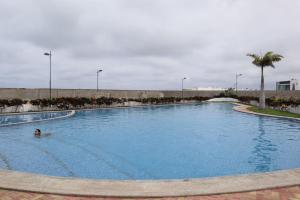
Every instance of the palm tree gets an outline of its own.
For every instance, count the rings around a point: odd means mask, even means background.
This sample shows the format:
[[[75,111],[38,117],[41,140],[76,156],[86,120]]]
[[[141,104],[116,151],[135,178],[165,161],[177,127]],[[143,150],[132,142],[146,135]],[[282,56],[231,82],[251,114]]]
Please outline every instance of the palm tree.
[[[281,61],[282,58],[285,58],[281,55],[277,54],[273,54],[273,52],[268,52],[263,56],[259,56],[255,54],[247,54],[247,56],[251,57],[254,59],[252,63],[258,67],[262,68],[261,69],[261,86],[260,90],[259,107],[262,109],[266,108],[265,107],[265,100],[264,81],[264,68],[266,67],[270,67],[275,68],[274,64],[272,63]]]

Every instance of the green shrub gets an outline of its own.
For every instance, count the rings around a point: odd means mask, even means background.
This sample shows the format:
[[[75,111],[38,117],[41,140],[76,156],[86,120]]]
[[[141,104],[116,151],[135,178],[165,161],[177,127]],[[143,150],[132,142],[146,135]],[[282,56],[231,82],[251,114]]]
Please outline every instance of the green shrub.
[[[4,99],[0,99],[0,107],[10,106],[9,105],[9,101]]]
[[[19,106],[23,104],[23,100],[19,99],[15,98],[17,99],[13,99],[9,101],[9,106]]]
[[[80,100],[84,106],[84,104],[91,104],[92,102],[92,100],[90,98],[82,97],[81,96]]]
[[[38,99],[34,100],[32,100],[29,102],[33,105],[38,106],[40,105],[40,100]]]
[[[50,105],[50,99],[42,99],[40,100],[40,104],[42,107],[46,107]]]
[[[236,98],[242,102],[245,102],[249,103],[251,101],[257,101],[260,99],[258,97],[248,96],[239,96]]]
[[[11,100],[1,99],[0,102],[0,107],[11,106],[19,106],[25,103],[27,103],[27,101],[24,101],[20,99],[16,98]]]

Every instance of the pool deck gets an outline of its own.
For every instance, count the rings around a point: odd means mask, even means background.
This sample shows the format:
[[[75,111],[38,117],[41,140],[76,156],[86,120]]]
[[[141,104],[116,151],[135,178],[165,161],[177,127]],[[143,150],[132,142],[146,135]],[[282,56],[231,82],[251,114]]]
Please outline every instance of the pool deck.
[[[197,196],[222,194],[235,193],[241,193],[258,190],[266,190],[274,188],[278,188],[300,186],[300,169],[296,169],[286,170],[264,173],[229,176],[210,178],[179,180],[154,180],[136,181],[130,180],[126,181],[110,180],[97,180],[59,177],[54,177],[42,175],[19,172],[7,170],[0,170],[0,188],[6,190],[10,190],[30,192],[46,194],[51,194],[77,196],[102,197],[119,197],[134,198],[143,197],[147,198],[160,197],[174,197]]]
[[[162,198],[150,198],[156,200],[158,199],[163,200],[180,200],[184,199],[191,200],[300,200],[300,186],[293,186],[295,187],[279,188],[265,190],[248,192],[240,193],[227,194],[215,195],[204,196],[180,197],[174,197],[170,198],[166,197]],[[112,198],[94,197],[80,196],[82,197],[74,196],[67,196],[48,194],[37,193],[27,192],[20,192],[16,191],[4,190],[0,189],[0,200],[18,200],[22,199],[23,200],[105,200],[112,199],[110,200],[117,199],[115,200],[122,199],[129,199],[127,198]],[[147,199],[145,198],[134,198],[138,200],[143,199]]]
[[[82,179],[74,178],[54,177],[42,175],[5,170],[0,170],[0,199],[6,200],[19,199],[79,199],[101,199],[108,198],[112,199],[125,198],[133,198],[140,199],[149,198],[172,199],[180,199],[184,198],[191,199],[215,200],[234,199],[281,199],[300,200],[300,168],[296,169],[277,171],[265,173],[250,174],[209,178],[180,180],[172,180],[118,181]],[[247,110],[247,105],[240,104],[233,109],[239,111],[254,114]]]

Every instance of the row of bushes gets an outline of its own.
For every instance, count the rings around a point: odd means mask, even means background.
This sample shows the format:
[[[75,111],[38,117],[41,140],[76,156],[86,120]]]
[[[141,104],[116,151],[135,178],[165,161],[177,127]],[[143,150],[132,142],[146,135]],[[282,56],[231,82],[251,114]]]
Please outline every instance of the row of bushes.
[[[39,99],[28,101],[33,105],[44,107],[50,106],[52,105],[56,106],[60,108],[67,108],[71,106],[74,107],[82,107],[85,105],[107,105],[107,106],[118,103],[118,104],[126,102],[131,101],[139,102],[145,104],[158,104],[175,103],[180,102],[183,98],[174,97],[152,98],[127,99],[123,98],[119,99],[120,98],[110,98],[106,97],[96,98],[88,98],[83,97],[79,98],[58,98],[50,99]],[[284,105],[289,106],[289,105],[296,106],[300,106],[300,99],[296,99],[292,98],[288,99],[281,99],[273,97],[266,99],[266,105],[275,107]],[[232,94],[221,93],[221,94],[214,97],[228,97],[235,98],[243,102],[258,101],[259,99],[258,97],[246,96],[239,96]],[[20,99],[4,100],[0,100],[0,107],[11,106],[19,106],[28,102]],[[210,99],[207,97],[189,97],[183,99],[186,100],[204,101]]]
[[[20,105],[25,104],[29,101],[25,101],[20,99],[16,99],[8,100],[0,99],[0,107],[11,106],[18,106]]]
[[[220,98],[224,97],[237,99],[241,101],[242,102],[258,101],[259,101],[259,98],[258,97],[250,96],[239,96],[235,94],[225,95],[223,94],[225,93],[221,93],[220,95],[215,96],[215,98]]]
[[[273,97],[271,98],[266,99],[266,104],[273,107],[277,107],[285,105],[286,106],[299,106],[300,104],[300,99],[291,98],[287,99],[282,99]]]
[[[276,98],[277,97],[273,97],[269,98],[266,98],[266,104],[269,106],[275,107],[288,106],[299,106],[300,104],[300,99],[296,99],[292,97],[288,99]],[[214,97],[228,97],[237,99],[243,102],[249,103],[251,101],[259,101],[259,99],[258,97],[250,96],[239,96],[235,94],[237,93],[230,91],[226,91],[222,93],[221,93],[217,96]]]
[[[113,98],[108,98],[104,97],[98,98],[87,98],[83,97],[79,98],[72,98],[66,97],[68,98],[62,98],[46,99],[42,99],[32,100],[29,102],[33,105],[35,105],[43,107],[54,105],[58,106],[70,105],[74,107],[79,107],[83,106],[87,104],[92,105],[110,105],[114,103],[121,103],[125,101],[123,99]]]
[[[148,98],[132,99],[128,99],[128,101],[133,101],[142,103],[147,104],[157,104],[174,103],[182,101],[180,100],[193,101],[204,101],[210,99],[207,97],[200,97],[196,96],[194,97],[188,97],[181,99],[183,98],[175,97],[171,97],[153,98]]]
[[[75,98],[68,97],[64,98],[42,99],[30,100],[30,104],[38,106],[45,107],[53,105],[58,107],[61,108],[67,108],[71,106],[74,107],[82,107],[85,105],[106,105],[108,106],[114,104],[118,104],[130,101],[141,102],[139,103],[150,104],[159,104],[174,103],[179,102],[183,99],[181,98],[172,97],[154,98],[141,98],[137,99],[113,98],[104,97],[98,98],[85,98],[87,97]],[[0,107],[11,106],[18,106],[24,104],[25,104],[29,101],[24,101],[20,99],[15,99],[11,100],[0,100]],[[184,100],[189,100],[202,101],[207,100],[210,98],[204,97],[191,97],[187,98],[184,98]]]

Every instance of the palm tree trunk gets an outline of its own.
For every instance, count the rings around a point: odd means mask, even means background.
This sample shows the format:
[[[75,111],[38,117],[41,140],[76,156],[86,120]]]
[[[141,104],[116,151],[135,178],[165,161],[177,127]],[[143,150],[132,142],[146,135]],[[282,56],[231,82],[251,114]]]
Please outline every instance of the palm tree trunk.
[[[265,109],[265,98],[264,83],[264,68],[262,65],[261,70],[261,84],[260,93],[259,106],[261,109]]]

